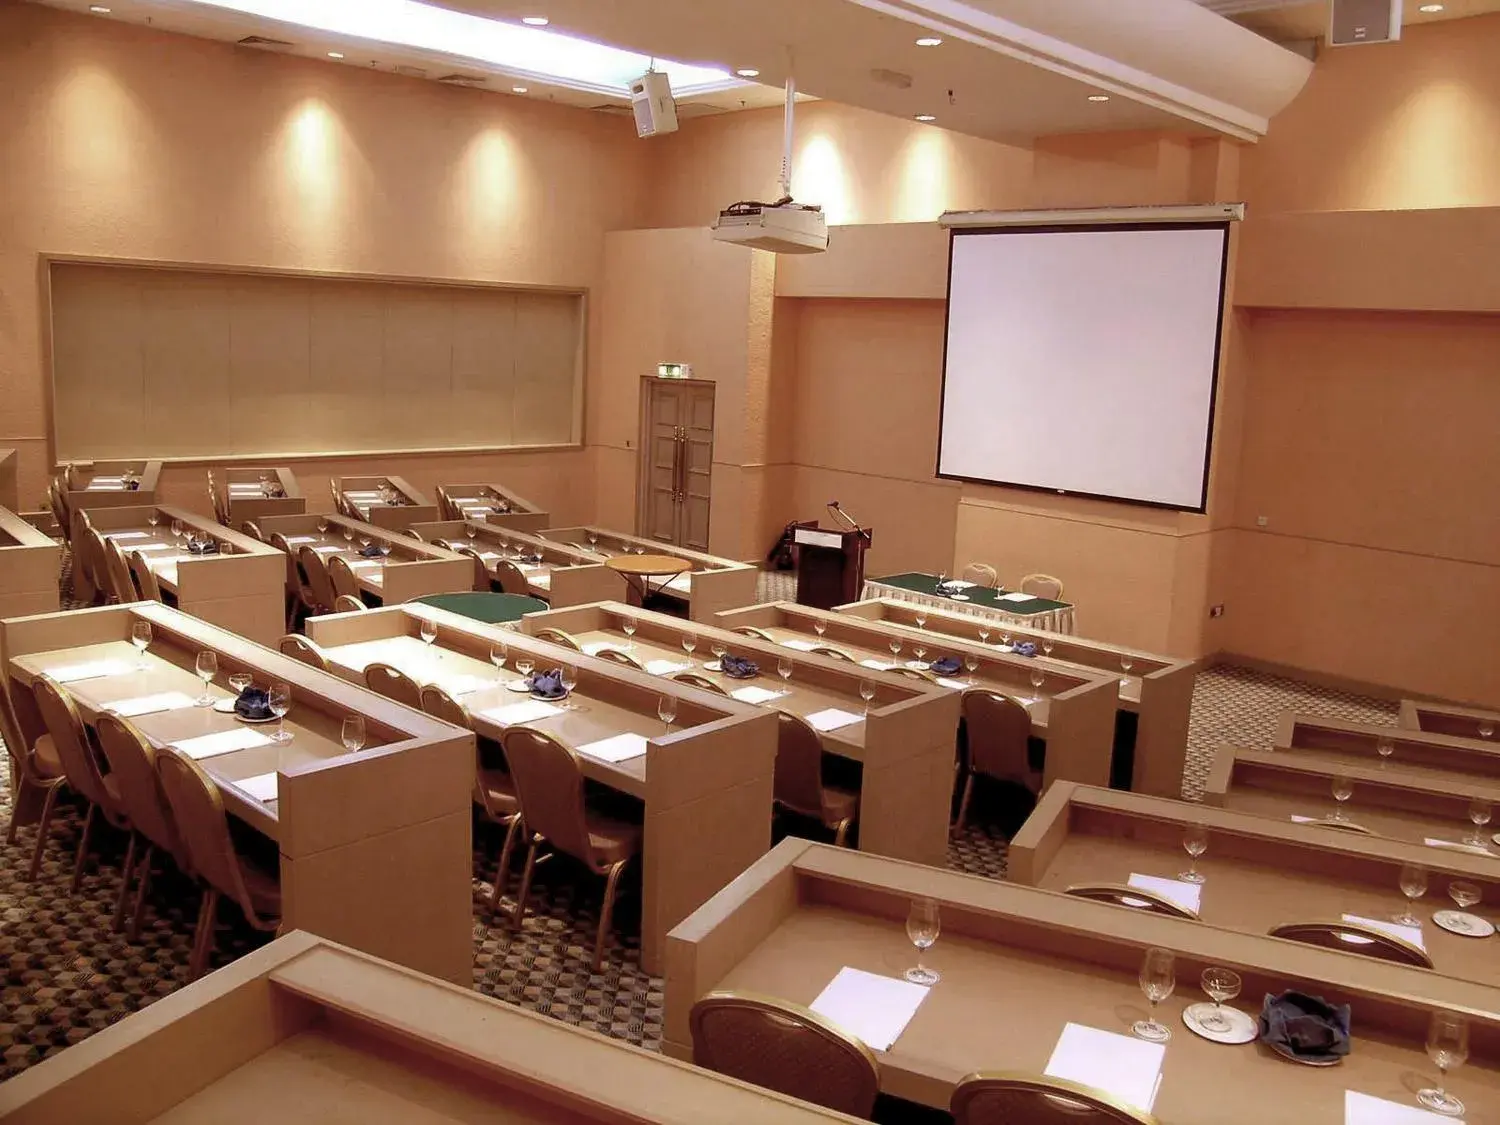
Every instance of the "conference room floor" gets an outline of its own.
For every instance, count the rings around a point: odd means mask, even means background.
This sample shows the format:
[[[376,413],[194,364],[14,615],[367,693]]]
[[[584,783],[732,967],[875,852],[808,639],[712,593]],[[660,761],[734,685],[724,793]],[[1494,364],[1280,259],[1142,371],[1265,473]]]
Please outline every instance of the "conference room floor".
[[[161,882],[136,944],[110,931],[124,839],[96,833],[104,859],[91,861],[78,895],[68,891],[79,821],[70,808],[57,829],[36,883],[23,881],[33,835],[23,829],[14,845],[0,842],[0,1081],[182,986],[185,981],[197,896],[186,883]],[[474,987],[486,994],[650,1048],[658,1047],[662,1031],[662,982],[640,970],[635,897],[623,895],[615,926],[619,935],[600,974],[590,973],[589,961],[600,898],[596,880],[574,876],[566,859],[540,866],[526,922],[514,936],[476,901]],[[1217,744],[1230,739],[1241,745],[1269,748],[1277,716],[1288,710],[1394,724],[1396,705],[1232,666],[1218,666],[1199,675],[1194,694],[1184,796],[1197,797]],[[1003,878],[1007,845],[979,813],[973,825],[949,845],[948,866],[973,874]],[[268,940],[242,924],[233,908],[224,908],[215,965],[221,964]],[[493,876],[500,840],[482,826],[476,829],[475,896]],[[0,826],[9,821],[8,760],[0,754]],[[761,584],[765,598],[786,596],[786,575],[766,575]]]

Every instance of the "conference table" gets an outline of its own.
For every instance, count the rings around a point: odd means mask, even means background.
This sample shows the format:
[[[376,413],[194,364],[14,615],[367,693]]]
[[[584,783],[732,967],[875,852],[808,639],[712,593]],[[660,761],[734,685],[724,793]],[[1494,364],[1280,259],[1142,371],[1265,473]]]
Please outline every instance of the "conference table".
[[[865,580],[861,600],[883,598],[927,606],[1002,624],[1022,625],[1057,633],[1072,633],[1075,629],[1074,605],[1069,603],[1038,597],[1022,592],[988,587],[955,579],[947,579],[940,592],[938,575],[921,572],[906,572]]]
[[[472,549],[484,565],[486,583],[506,580],[499,567],[502,562],[512,564],[526,584],[526,590],[513,589],[506,592],[530,594],[558,607],[610,599],[619,593],[619,579],[608,570],[597,554],[546,540],[511,527],[471,519],[409,524],[407,530],[426,541],[457,551]]]
[[[730,631],[613,602],[526,614],[521,629],[533,636],[547,629],[559,631],[590,656],[606,648],[621,650],[638,662],[658,683],[689,669],[741,700],[770,711],[782,710],[810,721],[826,753],[858,764],[861,778],[858,838],[859,848],[938,865],[946,860],[953,787],[959,696],[935,683],[874,677],[856,665],[747,638]],[[757,677],[737,681],[709,668],[714,645],[722,645],[729,654],[753,659],[760,667]],[[867,713],[860,689],[866,682],[874,691]],[[682,646],[685,639],[695,646],[690,656]],[[778,675],[783,664],[790,675],[784,680]]]
[[[1455,824],[1445,833],[1451,847],[1439,848],[1137,794],[1059,783],[1048,790],[1009,847],[1006,877],[1012,882],[1058,892],[1089,883],[1127,887],[1190,911],[1205,924],[1255,935],[1285,923],[1347,921],[1382,930],[1424,951],[1439,974],[1500,986],[1500,969],[1489,941],[1449,932],[1432,921],[1435,911],[1455,908],[1446,891],[1455,879],[1476,885],[1484,897],[1469,912],[1482,917],[1500,904],[1500,866],[1493,857],[1461,848],[1462,832]],[[1390,924],[1406,903],[1399,888],[1402,867],[1415,864],[1429,872],[1429,888],[1414,905],[1418,926]],[[1207,828],[1207,848],[1195,865],[1204,882],[1195,884],[1180,878],[1191,864],[1183,845],[1186,831],[1195,825]],[[1111,906],[1127,915],[1144,908],[1144,900],[1142,907]]]
[[[231,466],[221,470],[216,482],[218,504],[228,517],[229,526],[239,530],[246,521],[257,521],[267,516],[300,514],[307,510],[307,501],[293,471],[287,466]]]
[[[533,531],[545,528],[551,523],[551,514],[536,504],[502,485],[490,483],[464,483],[439,485],[439,518],[443,520],[459,520],[470,519],[520,531]]]
[[[399,530],[414,522],[429,522],[439,519],[438,507],[431,499],[400,476],[352,476],[332,479],[331,484],[335,501],[342,511],[356,513],[361,520],[381,527]]]
[[[1403,728],[1489,742],[1500,740],[1500,711],[1427,701],[1405,699],[1399,705],[1398,724]]]
[[[58,610],[61,547],[53,538],[34,527],[12,510],[0,506],[0,617],[15,616]]]
[[[1471,1122],[1500,1120],[1500,989],[1431,972],[1170,917],[1133,911],[1031,888],[789,838],[672,932],[668,949],[663,1050],[674,1058],[690,1058],[689,1012],[696,999],[715,989],[746,991],[810,1006],[841,976],[835,1022],[851,1031],[869,1026],[872,1011],[883,1026],[872,1031],[881,1091],[944,1110],[957,1083],[978,1070],[1043,1074],[1065,1035],[1094,1049],[1068,1055],[1075,1077],[1092,1085],[1140,1084],[1163,1125],[1263,1125],[1267,1122],[1344,1122],[1347,1101],[1373,1098],[1389,1104],[1379,1109],[1416,1108],[1415,1091],[1439,1078],[1423,1047],[1432,1010],[1446,1009],[1467,1017],[1472,1038],[1469,1062],[1449,1075],[1448,1086],[1467,1105]],[[1351,1053],[1336,1067],[1293,1066],[1260,1044],[1226,1046],[1198,1037],[1181,1023],[1184,1006],[1205,1000],[1197,982],[1207,966],[1229,967],[1243,978],[1239,1007],[1258,1012],[1261,997],[1294,988],[1352,1008]],[[1130,1037],[1131,1024],[1147,1015],[1137,975],[1148,946],[1174,952],[1176,989],[1158,1008],[1173,1037],[1160,1051]],[[903,925],[915,900],[932,901],[940,912],[941,934],[922,960],[942,977],[925,991],[898,979],[917,957]],[[878,988],[882,1001],[864,1002]]]
[[[107,507],[154,505],[157,501],[157,492],[162,466],[162,461],[122,461],[66,463],[60,476],[60,499],[70,524],[67,537],[71,544],[81,531],[80,516],[84,512]]]
[[[1115,736],[1115,677],[1073,666],[1048,665],[974,641],[959,641],[942,633],[910,632],[870,619],[781,601],[719,613],[717,622],[726,628],[759,630],[783,647],[807,652],[827,646],[883,679],[901,676],[900,669],[920,671],[943,689],[958,692],[980,687],[1018,700],[1030,715],[1032,736],[1047,743],[1042,785],[1061,779],[1105,785],[1112,783],[1112,747]],[[943,657],[957,658],[965,664],[947,677],[929,671],[930,662]],[[1030,683],[1033,671],[1045,673],[1040,687]],[[976,667],[971,673],[965,665],[971,657]],[[1180,791],[1180,768],[1174,794]]]
[[[475,734],[497,743],[510,726],[519,724],[553,736],[577,751],[584,777],[643,802],[642,903],[642,965],[649,972],[660,973],[666,932],[763,853],[770,844],[772,793],[777,732],[772,715],[751,706],[597,659],[536,638],[423,605],[410,604],[369,612],[313,618],[307,624],[307,637],[320,646],[337,675],[362,684],[366,667],[377,660],[397,668],[420,684],[437,684],[464,706]],[[564,703],[539,705],[524,692],[517,664],[528,659],[538,672],[568,666],[577,672],[577,686]],[[670,728],[657,715],[664,695],[675,700],[677,712]],[[430,646],[420,637],[424,621],[437,626]],[[612,760],[625,739],[634,743],[629,756]],[[502,669],[493,664],[497,652],[506,661]]]
[[[1500,779],[1500,742],[1449,736],[1399,727],[1287,712],[1280,717],[1273,738],[1273,748],[1326,761],[1374,764],[1384,759],[1389,767],[1433,778]],[[1390,752],[1382,756],[1382,747]]]
[[[146,602],[0,621],[0,660],[24,735],[33,740],[45,731],[30,687],[44,673],[57,680],[90,725],[106,709],[125,716],[155,747],[178,745],[197,759],[217,784],[228,813],[273,843],[279,854],[284,922],[465,985],[472,982],[470,799],[474,782],[474,736],[180,611]],[[244,670],[262,689],[277,681],[290,687],[291,707],[283,723],[292,740],[275,743],[266,728],[240,722],[231,710],[194,705],[206,687],[195,671],[197,656],[206,650],[217,657],[217,672],[207,692],[228,707],[227,677]],[[367,741],[357,753],[344,748],[341,723],[349,716],[363,717]],[[152,638],[142,654],[130,642],[136,623],[149,625]],[[16,811],[24,824],[35,820],[34,800]]]
[[[303,545],[310,547],[327,563],[336,556],[346,560],[363,595],[377,604],[397,604],[425,594],[473,590],[474,572],[472,560],[438,545],[422,542],[402,532],[342,516],[307,513],[302,515],[274,516],[258,522],[271,545],[294,560]],[[385,553],[368,557],[360,552],[378,548]],[[283,566],[284,578],[292,581],[294,573]]]

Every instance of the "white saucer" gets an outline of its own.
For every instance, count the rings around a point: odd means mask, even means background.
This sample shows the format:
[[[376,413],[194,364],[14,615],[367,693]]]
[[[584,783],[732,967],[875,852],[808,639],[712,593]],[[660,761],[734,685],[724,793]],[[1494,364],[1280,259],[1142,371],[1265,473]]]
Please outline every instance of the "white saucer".
[[[717,673],[723,671],[718,659],[704,664],[704,670]]]
[[[949,595],[949,600],[966,602],[972,600],[968,595],[960,594]]]
[[[1495,844],[1500,845],[1500,832],[1496,832],[1498,833],[1493,834],[1491,838]]]
[[[234,713],[236,700],[236,697],[227,697],[216,702],[213,706],[213,710],[220,713],[230,714]]]
[[[1488,920],[1477,915],[1453,909],[1442,909],[1435,912],[1432,917],[1434,922],[1442,929],[1460,936],[1475,938],[1483,938],[1495,934],[1496,926]]]
[[[930,669],[930,663],[918,660],[910,660],[905,662],[905,667],[910,670],[919,671],[926,671]]]
[[[276,722],[276,716],[272,715],[261,718],[255,719],[242,716],[236,714],[235,717],[237,721],[248,724],[255,725]]]
[[[508,690],[520,694],[529,694],[531,690],[530,685],[525,677],[507,682],[504,686]]]
[[[1246,1012],[1227,1006],[1221,1007],[1220,1012],[1230,1026],[1224,1030],[1218,1030],[1205,1025],[1202,1021],[1212,1016],[1215,1006],[1208,1002],[1200,1002],[1188,1006],[1183,1013],[1183,1022],[1193,1032],[1203,1038],[1222,1044],[1240,1044],[1252,1042],[1259,1036],[1258,1022]]]

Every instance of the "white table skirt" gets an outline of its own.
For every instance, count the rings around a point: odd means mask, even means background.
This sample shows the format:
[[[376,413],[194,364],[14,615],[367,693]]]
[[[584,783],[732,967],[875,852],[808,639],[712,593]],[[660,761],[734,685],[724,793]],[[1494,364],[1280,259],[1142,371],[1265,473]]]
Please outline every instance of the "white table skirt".
[[[867,580],[863,586],[862,600],[881,598],[928,606],[935,609],[991,620],[999,624],[1009,624],[1067,634],[1075,634],[1075,607],[1068,605],[1052,610],[1029,614],[1007,612],[998,608],[913,591],[893,585]]]

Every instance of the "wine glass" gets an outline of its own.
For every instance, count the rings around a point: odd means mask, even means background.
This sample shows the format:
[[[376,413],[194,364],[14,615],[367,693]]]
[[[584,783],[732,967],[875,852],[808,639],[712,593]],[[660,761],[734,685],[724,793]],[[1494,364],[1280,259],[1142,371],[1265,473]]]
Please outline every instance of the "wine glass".
[[[972,653],[965,654],[964,663],[965,668],[968,673],[968,682],[972,687],[976,682],[976,673],[979,666],[979,661],[978,656]]]
[[[355,534],[354,529],[347,525],[342,526],[342,535],[346,542],[352,544]]]
[[[688,657],[691,667],[693,654],[697,646],[697,638],[695,634],[690,632],[682,634],[681,645]]]
[[[230,675],[227,679],[228,686],[234,691],[236,699],[242,694],[253,684],[253,675],[247,671],[239,671]]]
[[[1394,745],[1392,739],[1385,737],[1380,737],[1377,742],[1376,747],[1379,758],[1379,768],[1383,769],[1387,768],[1387,764],[1394,752]]]
[[[325,517],[320,517],[316,522],[316,529],[320,535],[326,535],[330,527],[329,520]]]
[[[815,633],[820,640],[824,639],[827,629],[827,622],[820,618],[814,620],[813,627]]]
[[[217,674],[217,655],[211,651],[205,650],[199,652],[196,658],[195,667],[196,673],[203,684],[203,693],[196,701],[198,706],[212,706],[215,701],[208,688]]]
[[[576,705],[571,702],[571,697],[578,684],[578,674],[576,666],[564,663],[561,667],[561,685],[569,700],[563,703],[563,710],[574,710]]]
[[[1469,908],[1477,904],[1481,899],[1482,895],[1481,888],[1475,883],[1460,880],[1449,882],[1448,893],[1460,912],[1466,914]],[[1467,930],[1470,926],[1467,917],[1458,924]]]
[[[504,641],[495,641],[490,648],[490,660],[497,670],[497,678],[500,678],[499,674],[503,669],[508,658],[508,649]]]
[[[464,529],[466,537],[472,542],[476,539],[478,530],[477,525],[471,521],[465,521]]]
[[[592,549],[597,547],[599,538],[597,532],[591,529],[586,534],[587,541]]]
[[[635,619],[631,617],[625,617],[622,621],[621,628],[627,638],[627,651],[633,650],[633,638],[637,629],[637,623]]]
[[[786,657],[779,657],[777,661],[777,670],[778,674],[784,683],[789,683],[793,670],[793,666],[791,660]]]
[[[1201,1025],[1206,1029],[1217,1032],[1228,1032],[1232,1026],[1231,1021],[1223,1014],[1222,1003],[1234,999],[1241,992],[1242,982],[1238,974],[1228,969],[1217,967],[1210,967],[1203,970],[1200,979],[1202,989],[1214,1002],[1214,1008],[1211,1014],[1200,1019]]]
[[[1448,1071],[1459,1068],[1467,1059],[1469,1051],[1469,1032],[1467,1020],[1455,1013],[1439,1010],[1432,1013],[1426,1044],[1428,1056],[1440,1070],[1440,1079],[1437,1087],[1421,1089],[1416,1097],[1421,1105],[1442,1115],[1457,1117],[1464,1113],[1464,1103],[1445,1090]]]
[[[1428,886],[1428,871],[1418,864],[1406,864],[1401,867],[1399,878],[1399,887],[1406,901],[1402,914],[1398,915],[1395,920],[1399,924],[1410,926],[1420,926],[1420,920],[1415,914],[1413,909],[1414,903],[1425,894]]]
[[[1120,660],[1120,664],[1123,674],[1121,681],[1122,685],[1128,686],[1129,682],[1129,673],[1133,665],[1133,658],[1128,655],[1121,655]]]
[[[982,644],[988,644],[991,633],[991,629],[987,626],[981,626],[978,630],[978,635]]]
[[[1012,647],[1012,638],[1008,628],[1002,626],[1000,641],[1000,646],[1008,649]]]
[[[181,519],[173,519],[170,526],[171,535],[173,535],[174,541],[178,541],[179,545],[184,531],[183,525]]]
[[[864,702],[864,715],[868,716],[870,705],[876,695],[876,686],[870,679],[861,679],[859,686],[859,693],[861,698]]]
[[[912,983],[929,986],[941,980],[939,973],[922,965],[922,956],[936,941],[942,929],[938,904],[930,899],[915,899],[911,904],[906,923],[908,937],[917,950],[917,964],[904,973],[905,979]]]
[[[1468,843],[1478,846],[1483,847],[1485,842],[1481,829],[1490,821],[1492,813],[1491,803],[1481,798],[1474,798],[1470,803],[1468,809],[1468,817],[1474,827],[1467,839]]]
[[[148,526],[152,529],[153,534],[161,522],[161,516],[159,511],[153,508],[148,514],[147,519]]]
[[[146,652],[152,641],[152,629],[149,621],[133,621],[131,632],[131,642],[140,657],[137,670],[144,671],[148,670],[149,665],[144,658]]]
[[[420,619],[419,632],[420,638],[430,652],[438,634],[437,622],[425,616]]]
[[[925,644],[919,643],[913,648],[913,654],[916,659],[915,664],[921,669],[926,669],[927,665],[926,661],[927,649]]]
[[[1345,809],[1345,803],[1351,799],[1353,791],[1352,779],[1346,775],[1339,774],[1332,781],[1332,793],[1336,802],[1335,812],[1331,819],[1335,822],[1342,823],[1346,821]]]
[[[527,656],[518,656],[515,662],[515,666],[517,671],[523,680],[529,682],[530,678],[535,666],[534,660]]]
[[[915,615],[914,620],[919,631],[925,629],[925,625],[928,619],[927,613],[919,611]]]
[[[1190,867],[1188,871],[1179,874],[1178,878],[1183,881],[1201,885],[1205,880],[1205,876],[1197,870],[1197,861],[1206,851],[1208,840],[1208,832],[1206,826],[1199,824],[1193,824],[1184,829],[1183,846],[1190,858]]]
[[[888,647],[894,660],[899,660],[899,656],[902,648],[902,643],[900,639],[894,637],[889,640]]]
[[[346,750],[352,753],[362,749],[366,740],[366,730],[364,718],[358,715],[352,715],[343,720],[341,728],[341,741]]]
[[[1042,644],[1042,650],[1045,656],[1050,657],[1054,649],[1054,642],[1049,638],[1044,638]]]
[[[710,650],[722,671],[722,661],[728,650],[723,642],[715,641],[711,643]]]
[[[1478,733],[1481,739],[1489,740],[1494,734],[1495,730],[1494,724],[1487,720],[1481,720],[1478,726]]]
[[[674,696],[663,695],[659,697],[657,710],[658,716],[665,724],[666,732],[669,734],[677,713],[677,701]]]
[[[1042,697],[1041,690],[1045,682],[1045,673],[1039,668],[1033,666],[1029,676],[1029,680],[1033,688],[1033,695],[1032,702],[1040,702]]]
[[[284,720],[291,707],[291,690],[288,684],[281,682],[271,684],[268,693],[268,704],[271,711],[278,721],[277,729],[271,737],[278,743],[284,743],[292,740],[294,736],[284,728]]]
[[[1138,977],[1139,984],[1150,1005],[1150,1014],[1148,1020],[1138,1021],[1131,1026],[1135,1035],[1147,1041],[1161,1043],[1171,1039],[1171,1029],[1156,1020],[1156,1006],[1171,995],[1175,986],[1175,960],[1171,951],[1157,947],[1147,948]]]

